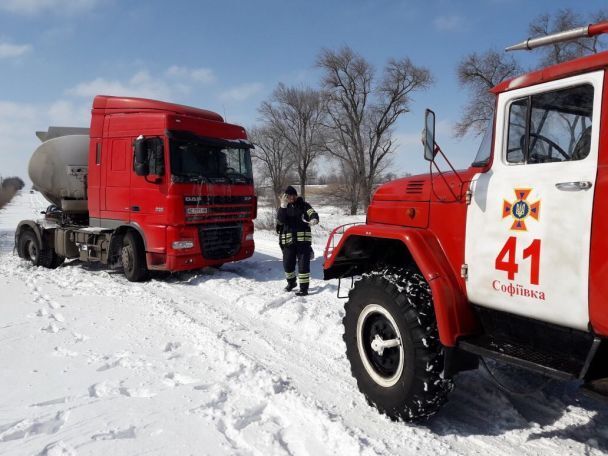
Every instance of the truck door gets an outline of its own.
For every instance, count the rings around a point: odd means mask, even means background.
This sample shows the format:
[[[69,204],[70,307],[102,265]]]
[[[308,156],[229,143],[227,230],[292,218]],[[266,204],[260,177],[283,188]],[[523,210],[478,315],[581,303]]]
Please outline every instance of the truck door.
[[[130,221],[129,202],[130,193],[131,159],[132,156],[130,139],[122,138],[110,138],[104,139],[106,150],[108,151],[109,161],[106,166],[105,181],[105,211],[104,218],[126,221]]]
[[[476,175],[471,185],[472,199],[467,212],[465,261],[468,266],[467,291],[469,299],[474,304],[586,331],[589,323],[588,296],[590,233],[598,155],[599,132],[603,79],[603,70],[499,94],[497,105],[493,161],[490,171]]]

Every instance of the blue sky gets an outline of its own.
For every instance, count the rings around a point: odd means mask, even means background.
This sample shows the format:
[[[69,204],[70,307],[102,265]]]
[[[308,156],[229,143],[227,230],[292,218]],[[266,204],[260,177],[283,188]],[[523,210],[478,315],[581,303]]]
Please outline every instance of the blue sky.
[[[162,99],[217,111],[229,121],[249,127],[257,122],[257,108],[279,82],[316,86],[320,76],[313,63],[321,49],[348,45],[381,68],[388,58],[408,57],[431,70],[436,83],[427,92],[415,94],[411,112],[402,117],[394,133],[400,144],[394,159],[394,172],[426,172],[419,140],[425,107],[436,110],[438,123],[437,141],[458,166],[468,166],[475,154],[479,138],[455,139],[451,131],[466,100],[466,93],[458,86],[455,69],[459,60],[469,52],[499,49],[527,38],[528,23],[539,14],[569,7],[582,13],[599,10],[606,1],[517,0],[421,1],[389,0],[304,0],[216,1],[172,0],[0,0],[0,176],[18,175],[26,179],[28,158],[38,142],[33,133],[50,125],[88,126],[90,105],[94,94],[128,95]],[[534,55],[521,56],[523,64],[534,62]]]

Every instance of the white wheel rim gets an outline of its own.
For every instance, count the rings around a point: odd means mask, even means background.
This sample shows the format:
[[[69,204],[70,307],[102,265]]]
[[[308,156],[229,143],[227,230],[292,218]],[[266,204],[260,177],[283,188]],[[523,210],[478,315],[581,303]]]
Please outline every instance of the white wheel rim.
[[[363,310],[358,317],[356,334],[358,351],[360,358],[367,373],[377,384],[383,387],[392,387],[398,382],[403,372],[404,366],[404,352],[401,335],[398,327],[392,315],[382,306],[375,304],[369,304]],[[381,375],[374,367],[368,358],[364,345],[367,342],[363,340],[363,331],[367,320],[375,314],[379,314],[388,320],[400,342],[399,346],[394,348],[399,349],[399,360],[397,368],[394,374],[390,376]]]

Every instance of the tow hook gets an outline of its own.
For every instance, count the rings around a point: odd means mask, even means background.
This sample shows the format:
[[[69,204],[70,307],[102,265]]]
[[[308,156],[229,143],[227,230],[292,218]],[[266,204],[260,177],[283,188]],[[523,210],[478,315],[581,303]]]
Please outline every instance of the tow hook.
[[[371,348],[379,355],[383,357],[384,349],[396,347],[401,346],[401,342],[399,338],[384,340],[379,336],[381,335],[376,334],[373,341],[371,343]]]

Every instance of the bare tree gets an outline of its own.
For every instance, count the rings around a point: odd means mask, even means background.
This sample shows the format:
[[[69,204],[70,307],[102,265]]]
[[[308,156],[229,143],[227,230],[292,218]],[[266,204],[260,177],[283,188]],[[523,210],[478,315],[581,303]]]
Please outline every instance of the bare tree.
[[[493,87],[506,79],[512,78],[524,71],[513,55],[490,50],[480,55],[475,53],[465,56],[458,65],[457,72],[460,85],[469,91],[469,100],[464,108],[462,117],[455,127],[455,135],[461,137],[472,131],[476,135],[482,134],[494,110],[495,96],[488,91]],[[542,36],[578,27],[589,23],[599,22],[608,18],[608,14],[604,9],[585,16],[568,9],[562,9],[553,15],[549,14],[540,15],[529,24],[529,32],[532,37]],[[534,50],[541,55],[539,66],[546,66],[559,63],[589,54],[596,53],[605,48],[599,36],[587,38],[544,46]]]
[[[395,147],[391,137],[392,127],[401,115],[408,112],[412,93],[429,87],[432,82],[431,73],[425,68],[415,66],[407,57],[400,60],[390,59],[384,69],[381,78],[375,79],[375,69],[368,61],[348,47],[344,47],[338,50],[323,50],[317,60],[317,65],[323,72],[322,85],[327,94],[327,109],[331,134],[326,144],[328,152],[343,162],[357,189],[353,188],[351,194],[352,198],[361,198],[365,209],[369,206],[374,184],[385,163]],[[351,202],[351,213],[356,213],[358,200]]]
[[[269,100],[262,103],[259,109],[263,122],[274,131],[281,135],[293,157],[300,183],[300,194],[305,199],[305,187],[308,179],[308,175],[315,161],[323,152],[324,121],[325,111],[323,104],[324,100],[319,91],[310,88],[300,87],[288,87],[280,82]]]
[[[281,132],[268,126],[252,128],[249,136],[256,147],[252,151],[252,157],[259,162],[265,174],[269,179],[274,199],[274,206],[278,207],[279,198],[287,185],[290,172],[293,165],[293,160],[286,141]]]
[[[591,23],[602,21],[608,19],[608,11],[601,10],[585,16],[570,9],[562,9],[553,15],[549,14],[543,14],[534,19],[529,26],[529,32],[532,37],[543,36],[567,30],[585,25]],[[557,43],[535,49],[542,56],[539,62],[539,66],[543,67],[564,62],[570,60],[587,55],[596,53],[605,48],[604,43],[600,41],[600,36],[582,38],[577,40]]]
[[[472,53],[464,57],[459,64],[457,70],[459,85],[469,91],[469,100],[465,106],[461,119],[455,126],[455,135],[461,137],[472,131],[476,136],[484,133],[487,124],[493,113],[495,105],[495,96],[489,91],[492,87],[505,80],[513,77],[522,72],[522,68],[512,55],[498,52],[491,49],[483,54]]]

